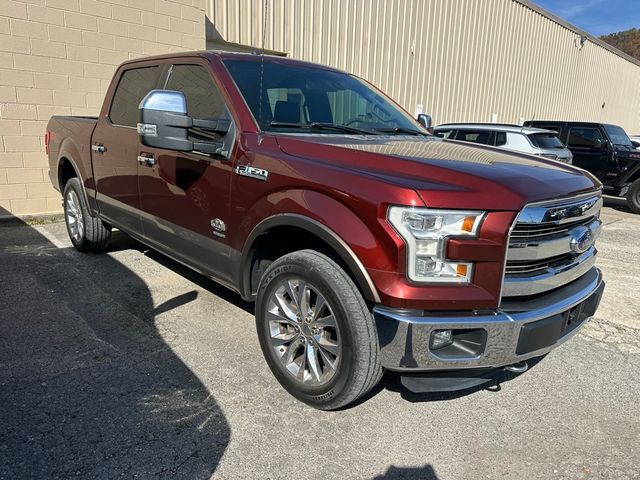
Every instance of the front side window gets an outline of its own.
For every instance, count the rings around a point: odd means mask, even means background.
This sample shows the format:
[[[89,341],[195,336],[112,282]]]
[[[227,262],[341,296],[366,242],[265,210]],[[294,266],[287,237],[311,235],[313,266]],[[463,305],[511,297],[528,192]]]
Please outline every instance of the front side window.
[[[187,113],[192,119],[207,120],[230,119],[230,114],[227,108],[222,95],[207,69],[199,65],[173,65],[165,89],[179,91],[185,95],[187,109]],[[220,140],[220,135],[204,128],[194,127],[189,129],[189,139],[195,142],[208,142]],[[233,135],[229,135],[224,143],[229,143]]]
[[[158,66],[139,68],[127,70],[123,73],[115,90],[109,114],[109,118],[113,124],[120,126],[136,127],[139,113],[138,111],[140,102],[149,92],[155,88],[159,80],[160,70]]]
[[[262,130],[292,132],[302,127],[320,124],[342,127],[343,132],[347,132],[347,126],[365,133],[376,133],[393,132],[402,129],[417,133],[427,133],[415,120],[376,89],[357,77],[344,73],[319,67],[313,67],[283,63],[272,59],[258,57],[254,60],[225,60],[224,63]],[[335,133],[335,130],[325,129],[313,133]]]
[[[568,147],[587,148],[593,148],[595,141],[598,140],[604,141],[604,137],[598,128],[592,127],[572,127],[569,132],[568,141]]]
[[[166,90],[174,90],[182,92],[185,95],[187,107],[187,114],[195,119],[200,119],[211,120],[229,117],[222,95],[208,72],[204,67],[197,65],[174,65],[171,70],[170,75],[165,87]]]

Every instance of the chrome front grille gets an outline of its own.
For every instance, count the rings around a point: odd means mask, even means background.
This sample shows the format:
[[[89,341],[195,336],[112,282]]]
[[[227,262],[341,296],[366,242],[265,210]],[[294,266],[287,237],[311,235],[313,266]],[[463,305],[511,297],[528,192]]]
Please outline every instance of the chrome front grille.
[[[518,216],[510,234],[503,288],[503,297],[520,297],[534,295],[552,290],[575,280],[591,269],[595,263],[597,252],[594,243],[600,232],[601,224],[599,213],[602,206],[600,193],[528,205]]]
[[[590,215],[587,219],[583,219],[565,224],[524,224],[516,223],[511,234],[511,239],[528,239],[535,238],[541,240],[550,237],[567,234],[570,229],[576,226],[590,224],[596,217]]]
[[[571,254],[565,254],[540,260],[512,261],[508,262],[505,273],[509,276],[530,276],[542,274],[547,272],[551,269],[557,268],[572,262],[575,256]]]

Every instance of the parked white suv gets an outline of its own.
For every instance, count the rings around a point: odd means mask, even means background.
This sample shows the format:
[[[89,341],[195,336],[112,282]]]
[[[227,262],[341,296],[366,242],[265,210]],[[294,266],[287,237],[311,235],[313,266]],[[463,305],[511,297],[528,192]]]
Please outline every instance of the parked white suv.
[[[572,160],[572,152],[561,142],[556,131],[503,124],[466,123],[468,124],[444,124],[434,128],[434,134],[444,138],[494,146],[508,150],[545,157],[571,164]]]

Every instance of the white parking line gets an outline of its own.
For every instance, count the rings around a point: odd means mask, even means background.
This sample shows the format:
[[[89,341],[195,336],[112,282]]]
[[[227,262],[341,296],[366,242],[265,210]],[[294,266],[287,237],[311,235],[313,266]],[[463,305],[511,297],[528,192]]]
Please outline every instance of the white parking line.
[[[56,247],[60,249],[64,248],[68,248],[69,246],[68,244],[60,240],[56,237],[50,232],[46,230],[46,226],[42,225],[36,225],[31,227],[44,237],[51,243]]]

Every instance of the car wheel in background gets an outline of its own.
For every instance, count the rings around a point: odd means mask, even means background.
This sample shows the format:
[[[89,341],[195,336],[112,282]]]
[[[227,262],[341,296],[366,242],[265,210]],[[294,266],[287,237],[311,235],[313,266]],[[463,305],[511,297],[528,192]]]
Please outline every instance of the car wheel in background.
[[[636,179],[632,184],[627,193],[626,197],[628,206],[633,213],[640,214],[640,179]]]

